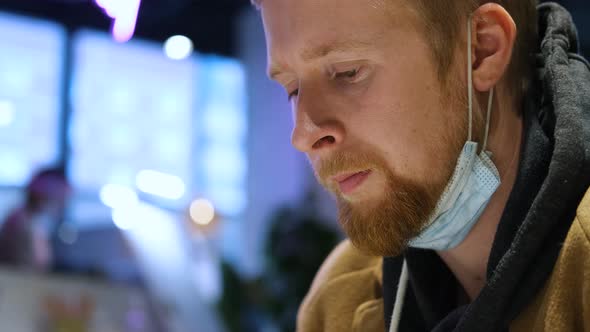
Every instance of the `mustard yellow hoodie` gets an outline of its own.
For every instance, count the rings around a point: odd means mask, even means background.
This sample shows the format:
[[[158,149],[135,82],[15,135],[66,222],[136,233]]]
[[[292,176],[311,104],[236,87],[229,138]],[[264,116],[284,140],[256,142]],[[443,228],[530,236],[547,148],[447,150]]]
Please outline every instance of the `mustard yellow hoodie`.
[[[366,256],[359,252],[347,240],[341,243],[326,260],[319,271],[306,298],[300,307],[297,324],[297,332],[385,332],[382,291],[382,258]],[[578,209],[555,265],[553,272],[542,290],[518,317],[510,324],[510,330],[515,332],[568,331],[590,331],[590,190],[588,190]]]

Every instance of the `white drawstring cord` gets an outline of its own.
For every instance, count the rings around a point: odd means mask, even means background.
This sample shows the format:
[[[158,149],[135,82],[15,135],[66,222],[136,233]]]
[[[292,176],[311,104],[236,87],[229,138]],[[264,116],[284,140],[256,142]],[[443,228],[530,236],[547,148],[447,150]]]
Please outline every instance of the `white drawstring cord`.
[[[406,260],[404,259],[402,267],[401,275],[399,280],[398,285],[395,302],[390,325],[389,332],[398,332],[399,324],[404,303],[405,295],[407,287],[408,279],[408,270]]]
[[[492,87],[489,93],[488,103],[486,119],[485,133],[482,151],[486,151],[488,138],[490,122],[492,105],[493,101],[494,92],[494,88]]]

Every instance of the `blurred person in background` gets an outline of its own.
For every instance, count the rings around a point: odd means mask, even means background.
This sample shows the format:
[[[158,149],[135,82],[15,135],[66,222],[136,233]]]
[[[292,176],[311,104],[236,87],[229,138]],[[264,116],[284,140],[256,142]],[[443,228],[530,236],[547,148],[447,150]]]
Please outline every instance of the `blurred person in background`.
[[[65,208],[70,192],[70,186],[65,176],[63,168],[48,168],[38,172],[32,178],[26,188],[24,205],[9,214],[0,229],[0,264],[40,272],[45,272],[51,269],[54,260],[51,239],[58,224],[63,218]]]
[[[319,182],[335,195],[339,208],[339,222],[350,238],[337,247],[322,265],[298,313],[298,331],[360,331],[590,331],[590,99],[590,65],[579,53],[578,36],[570,14],[558,4],[523,0],[258,0],[267,39],[269,76],[284,87],[291,103],[294,122],[292,144],[307,155]]]

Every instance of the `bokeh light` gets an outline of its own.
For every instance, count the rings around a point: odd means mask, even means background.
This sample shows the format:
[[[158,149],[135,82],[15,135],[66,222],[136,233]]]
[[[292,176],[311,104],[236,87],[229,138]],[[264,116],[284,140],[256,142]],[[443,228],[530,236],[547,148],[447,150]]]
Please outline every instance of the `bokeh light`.
[[[185,59],[191,55],[193,51],[193,43],[188,37],[180,35],[176,35],[167,39],[164,44],[164,50],[166,55],[171,59],[176,60],[180,60]]]
[[[71,245],[75,243],[78,239],[78,232],[76,228],[75,228],[71,225],[64,223],[59,228],[57,233],[59,238],[63,243]]]
[[[130,208],[125,208],[117,209],[112,211],[112,220],[116,227],[122,230],[127,231],[131,230],[135,227],[138,220],[139,215],[137,207],[132,207]]]
[[[165,198],[174,200],[182,198],[184,195],[186,190],[186,186],[182,179],[176,176],[152,170],[141,170],[136,177],[136,186],[143,192]]]
[[[210,224],[213,220],[215,216],[215,210],[213,204],[209,201],[205,199],[197,199],[191,204],[190,209],[190,214],[191,218],[196,224],[201,225],[206,225]]]
[[[99,196],[102,203],[107,206],[114,209],[121,208],[131,207],[137,205],[139,201],[137,195],[134,190],[128,187],[120,185],[114,184],[107,184],[101,188]]]
[[[105,13],[114,20],[112,27],[112,33],[115,40],[119,42],[125,42],[131,39],[135,31],[141,0],[96,0],[97,5],[104,9]]]

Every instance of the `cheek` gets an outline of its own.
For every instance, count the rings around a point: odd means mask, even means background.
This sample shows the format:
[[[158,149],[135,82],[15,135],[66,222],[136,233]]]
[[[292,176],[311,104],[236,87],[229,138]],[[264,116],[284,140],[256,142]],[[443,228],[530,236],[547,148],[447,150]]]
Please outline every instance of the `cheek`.
[[[425,181],[433,175],[433,168],[439,163],[444,141],[443,137],[444,127],[440,97],[436,92],[439,87],[420,84],[406,80],[402,82],[388,79],[387,75],[380,75],[357,103],[357,110],[351,120],[351,131],[362,141],[373,146],[382,153],[390,168],[397,174],[407,178]]]

